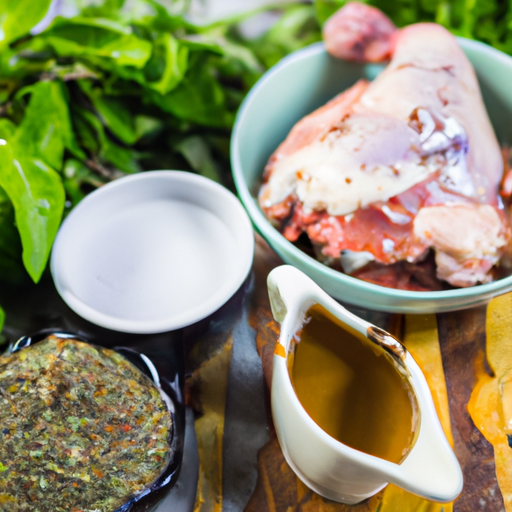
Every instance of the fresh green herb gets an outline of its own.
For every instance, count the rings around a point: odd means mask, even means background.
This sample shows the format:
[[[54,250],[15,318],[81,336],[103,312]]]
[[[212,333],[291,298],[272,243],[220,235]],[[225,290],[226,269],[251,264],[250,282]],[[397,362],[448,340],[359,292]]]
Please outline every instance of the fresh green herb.
[[[286,6],[284,16],[270,32],[251,43],[242,38],[238,27],[244,16],[206,26],[190,24],[177,1],[168,10],[155,0],[105,0],[91,3],[77,0],[78,14],[72,18],[57,17],[43,33],[31,35],[30,30],[43,18],[51,0],[37,2],[0,0],[0,215],[0,279],[18,279],[25,271],[37,283],[45,269],[53,241],[63,216],[89,192],[109,181],[126,174],[152,169],[186,169],[229,184],[229,139],[236,112],[245,94],[268,66],[290,51],[320,37],[313,6]],[[309,35],[302,39],[298,33],[305,26]]]
[[[51,3],[51,0],[39,0],[35,2],[32,0],[19,0],[15,1],[7,0],[0,0],[0,51],[7,45],[13,41],[27,34],[45,15]]]

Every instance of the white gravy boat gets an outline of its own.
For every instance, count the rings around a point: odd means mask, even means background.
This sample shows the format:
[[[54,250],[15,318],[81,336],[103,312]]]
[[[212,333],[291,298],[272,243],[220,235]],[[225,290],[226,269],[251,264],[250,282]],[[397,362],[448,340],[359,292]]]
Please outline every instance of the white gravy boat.
[[[271,390],[272,415],[278,438],[286,460],[297,475],[306,485],[319,494],[332,500],[349,504],[355,504],[375,494],[390,482],[410,492],[433,501],[449,502],[455,499],[462,490],[463,480],[461,468],[442,430],[427,383],[420,369],[410,354],[393,336],[352,314],[328,295],[302,272],[291,266],[284,265],[273,270],[268,277],[268,288],[273,316],[281,325],[281,334],[273,360],[273,374]],[[404,370],[417,402],[419,413],[416,438],[406,457],[399,465],[352,448],[336,440],[319,427],[308,414],[299,401],[292,385],[287,364],[287,359],[293,337],[303,326],[307,311],[316,304],[321,306],[344,323],[385,349]]]

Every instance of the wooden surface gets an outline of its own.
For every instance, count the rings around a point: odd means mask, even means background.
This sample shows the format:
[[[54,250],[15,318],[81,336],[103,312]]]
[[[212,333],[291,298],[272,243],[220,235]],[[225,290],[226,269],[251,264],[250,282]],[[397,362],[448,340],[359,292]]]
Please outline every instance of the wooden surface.
[[[479,511],[500,512],[504,510],[502,497],[496,480],[492,445],[487,442],[473,424],[466,407],[475,381],[473,365],[477,354],[485,349],[485,306],[464,311],[437,315],[438,330],[449,399],[455,453],[463,469],[465,482],[463,492],[452,508],[456,512],[470,512]],[[256,486],[245,509],[248,512],[337,511],[346,510],[344,506],[332,503],[319,497],[300,482],[286,463],[279,447],[269,414],[269,440],[258,453],[258,476]],[[281,263],[279,259],[261,238],[257,237],[254,270],[254,284],[249,293],[249,323],[256,333],[256,346],[262,361],[265,381],[265,390],[267,401],[272,369],[272,356],[279,329],[272,318],[266,288],[266,278],[270,270]]]

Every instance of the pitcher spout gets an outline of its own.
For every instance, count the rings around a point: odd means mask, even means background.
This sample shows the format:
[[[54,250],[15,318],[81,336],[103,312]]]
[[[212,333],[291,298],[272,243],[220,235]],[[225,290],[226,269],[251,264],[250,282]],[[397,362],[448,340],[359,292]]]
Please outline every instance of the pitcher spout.
[[[421,413],[421,418],[418,436],[412,449],[404,461],[389,474],[389,482],[394,484],[412,493],[437,502],[451,502],[461,493],[463,485],[463,474],[458,461],[444,433],[436,412],[430,391],[423,374],[410,354],[406,364],[413,378],[415,390]]]

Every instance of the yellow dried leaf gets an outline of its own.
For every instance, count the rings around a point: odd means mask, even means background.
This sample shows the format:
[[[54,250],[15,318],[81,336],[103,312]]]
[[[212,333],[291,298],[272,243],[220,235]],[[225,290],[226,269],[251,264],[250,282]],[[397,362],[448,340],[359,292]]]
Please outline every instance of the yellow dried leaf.
[[[222,444],[224,429],[227,384],[229,365],[231,358],[233,340],[231,336],[219,352],[199,367],[192,377],[198,391],[198,397],[203,409],[203,414],[195,422],[195,426],[200,462],[199,479],[194,512],[222,512]]]
[[[512,512],[512,449],[509,444],[509,436],[512,432],[512,337],[511,333],[512,321],[512,295],[510,293],[493,299],[488,305],[486,321],[486,349],[487,361],[494,375],[489,375],[485,368],[484,355],[480,353],[475,363],[476,383],[471,395],[468,405],[468,411],[475,425],[486,439],[493,445],[495,458],[496,474],[507,512]]]

